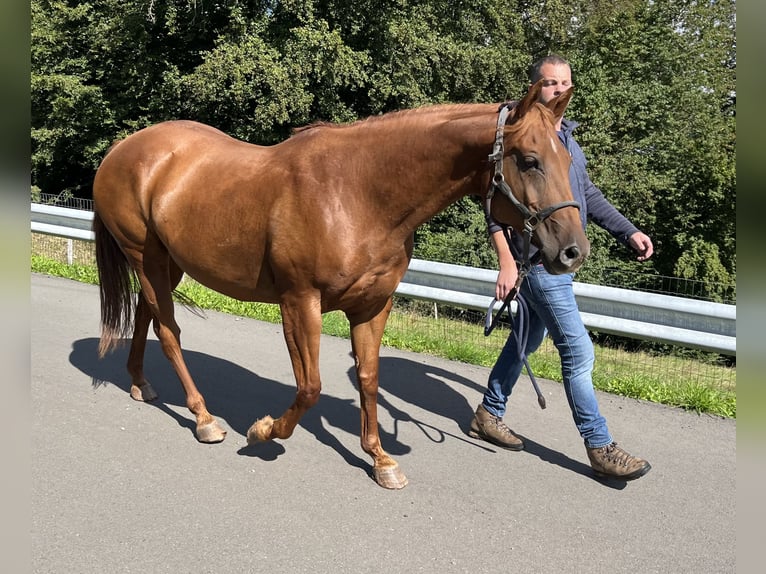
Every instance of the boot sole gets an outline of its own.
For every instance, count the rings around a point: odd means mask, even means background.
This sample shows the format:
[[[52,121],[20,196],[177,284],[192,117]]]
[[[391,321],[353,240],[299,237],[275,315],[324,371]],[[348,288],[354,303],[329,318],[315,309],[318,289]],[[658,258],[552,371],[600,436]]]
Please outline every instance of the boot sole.
[[[524,449],[524,444],[512,445],[505,444],[495,440],[488,436],[480,434],[472,429],[468,430],[468,435],[473,438],[483,440],[490,443],[507,450],[516,451],[520,451]]]
[[[637,479],[647,474],[651,469],[651,465],[647,462],[645,466],[627,475],[617,475],[605,473],[604,472],[593,469],[596,476],[602,478],[616,479],[620,480],[629,481]]]

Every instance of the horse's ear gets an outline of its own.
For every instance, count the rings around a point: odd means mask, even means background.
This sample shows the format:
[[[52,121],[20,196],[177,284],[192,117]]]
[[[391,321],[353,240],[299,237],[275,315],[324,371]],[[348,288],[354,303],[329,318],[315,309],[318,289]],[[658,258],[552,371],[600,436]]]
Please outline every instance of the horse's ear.
[[[530,86],[528,92],[515,108],[515,118],[520,118],[527,112],[534,103],[538,102],[539,95],[541,91],[543,81],[542,79]]]
[[[549,109],[553,112],[555,118],[562,118],[565,111],[573,94],[574,87],[570,87],[569,89],[555,97],[546,104]]]

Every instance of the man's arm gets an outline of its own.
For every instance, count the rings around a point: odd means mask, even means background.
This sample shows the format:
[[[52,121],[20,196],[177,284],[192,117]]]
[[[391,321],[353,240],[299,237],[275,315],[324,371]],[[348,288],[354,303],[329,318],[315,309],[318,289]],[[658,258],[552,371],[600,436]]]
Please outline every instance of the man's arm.
[[[586,176],[587,182],[585,193],[588,212],[588,217],[595,223],[610,233],[619,242],[631,248],[637,252],[637,261],[644,261],[650,258],[653,253],[653,245],[650,237],[641,231],[606,199],[601,190]]]
[[[650,258],[653,253],[653,245],[650,237],[641,231],[612,205],[591,181],[586,198],[588,209],[588,215],[593,222],[606,230],[621,243],[631,248],[637,252],[637,261],[644,261]]]
[[[587,218],[607,231],[619,242],[638,252],[637,260],[646,261],[653,253],[653,246],[650,238],[640,230],[608,201],[601,191],[591,180],[587,171],[587,160],[582,149],[574,138],[569,138],[569,148],[572,155],[574,169],[581,187],[587,207]]]

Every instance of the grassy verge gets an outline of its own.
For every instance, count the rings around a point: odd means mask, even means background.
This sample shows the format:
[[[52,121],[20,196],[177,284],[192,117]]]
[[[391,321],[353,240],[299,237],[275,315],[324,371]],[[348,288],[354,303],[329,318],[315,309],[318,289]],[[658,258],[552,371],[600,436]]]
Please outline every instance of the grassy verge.
[[[699,376],[702,371],[733,368],[712,366],[697,360],[596,346],[596,367],[593,373],[594,386],[599,390],[717,416],[736,418],[736,382],[720,383],[727,373],[713,379],[714,383],[707,382]],[[480,334],[481,327],[474,322],[440,318],[431,318],[409,311],[395,309],[388,322],[383,341],[385,346],[433,355],[490,368],[509,332],[499,328],[487,339]],[[178,289],[202,308],[277,323],[282,320],[277,305],[243,302],[223,296],[190,280],[185,280]],[[67,265],[40,255],[31,255],[31,270],[93,284],[98,282],[95,268],[91,265],[75,264]],[[537,378],[561,381],[560,365],[556,351],[549,342],[529,358],[532,369]],[[339,337],[349,338],[348,323],[341,312],[334,312],[323,315],[323,333]]]

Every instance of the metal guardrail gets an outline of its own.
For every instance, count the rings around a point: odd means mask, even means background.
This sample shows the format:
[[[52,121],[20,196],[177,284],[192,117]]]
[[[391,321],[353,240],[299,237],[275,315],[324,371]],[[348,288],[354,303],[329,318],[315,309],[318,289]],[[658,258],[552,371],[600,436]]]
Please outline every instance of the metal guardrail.
[[[736,356],[736,306],[678,297],[575,282],[573,287],[579,310],[584,323],[589,330],[632,338],[666,343],[728,355]],[[413,259],[397,291],[399,295],[485,311],[492,302],[497,271]]]
[[[732,356],[736,356],[736,306],[673,296],[574,282],[574,292],[583,321],[589,330],[632,338],[660,342]],[[497,271],[422,260],[413,259],[396,292],[399,296],[436,302],[485,312],[493,300]],[[31,232],[92,241],[92,212],[32,203],[31,210]]]
[[[95,237],[92,228],[93,212],[32,203],[31,208],[31,228],[32,232],[83,240],[94,241]]]

